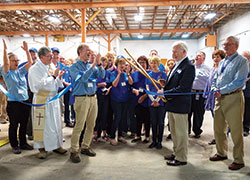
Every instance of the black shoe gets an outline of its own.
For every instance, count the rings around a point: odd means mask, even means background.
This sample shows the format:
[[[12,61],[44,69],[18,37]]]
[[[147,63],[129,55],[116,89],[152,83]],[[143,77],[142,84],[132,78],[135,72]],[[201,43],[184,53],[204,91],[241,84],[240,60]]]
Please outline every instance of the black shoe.
[[[166,160],[173,161],[175,159],[175,155],[171,154],[172,155],[168,155],[164,156],[165,161]]]
[[[141,141],[141,136],[140,138],[136,138],[132,140],[131,139],[131,143],[135,143],[139,141]]]
[[[169,161],[168,160],[167,165],[172,166],[177,166],[186,165],[187,163],[188,162],[183,162],[176,160],[171,160],[173,161]]]
[[[96,154],[91,148],[86,148],[88,149],[81,149],[81,154],[85,154],[85,155],[93,157],[97,155]]]
[[[169,134],[166,139],[167,140],[171,140],[172,139],[171,134]]]
[[[152,142],[149,146],[149,148],[153,148],[157,146],[157,143],[156,142]]]
[[[215,139],[213,139],[207,144],[212,145],[216,144],[216,143]]]
[[[201,137],[200,134],[196,134],[192,137],[197,139]]]
[[[21,153],[21,149],[18,147],[13,147],[12,150],[14,154],[20,154]]]
[[[76,153],[71,153],[70,158],[73,163],[79,163],[81,160],[79,156],[78,152],[74,152]]]
[[[74,127],[74,123],[73,123],[69,122],[71,123],[66,123],[66,127],[74,128],[72,127]]]
[[[21,146],[20,145],[20,149],[25,150],[33,150],[33,147],[30,145],[26,143],[27,144],[25,144]]]
[[[162,149],[162,145],[159,141],[156,146],[156,149]]]
[[[149,140],[145,139],[141,142],[144,144],[150,143],[149,142]]]

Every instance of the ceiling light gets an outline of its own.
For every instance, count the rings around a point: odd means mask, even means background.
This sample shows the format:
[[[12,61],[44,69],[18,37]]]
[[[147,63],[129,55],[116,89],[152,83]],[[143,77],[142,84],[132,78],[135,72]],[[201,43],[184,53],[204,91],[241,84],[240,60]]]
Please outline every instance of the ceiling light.
[[[142,39],[144,36],[141,34],[140,33],[137,37],[140,39]]]
[[[207,14],[204,18],[205,19],[210,20],[216,16],[216,13],[211,13]]]
[[[54,16],[49,16],[48,19],[51,23],[56,24],[60,24],[61,22],[59,18]]]
[[[26,38],[30,37],[30,34],[23,34],[23,37],[27,37]]]
[[[107,7],[106,12],[110,13],[114,13],[114,11],[115,13],[114,8],[108,8]]]
[[[188,38],[189,36],[189,34],[185,33],[187,34],[183,34],[182,37],[183,38]]]
[[[135,15],[134,17],[135,21],[142,21],[143,20],[143,16],[141,15]]]

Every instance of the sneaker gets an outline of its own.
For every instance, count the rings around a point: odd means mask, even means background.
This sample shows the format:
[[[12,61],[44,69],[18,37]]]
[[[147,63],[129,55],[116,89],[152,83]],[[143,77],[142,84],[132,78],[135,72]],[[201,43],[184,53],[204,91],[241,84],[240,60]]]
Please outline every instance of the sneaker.
[[[124,144],[126,144],[128,142],[124,139],[126,138],[120,137],[118,138],[118,142],[120,142]]]
[[[72,153],[71,151],[70,160],[74,163],[79,163],[81,160],[79,156],[79,153],[77,152]]]
[[[20,154],[21,153],[21,149],[18,147],[13,147],[12,150],[14,154]]]
[[[114,139],[110,139],[110,144],[114,146],[118,145],[118,142]]]
[[[64,154],[68,151],[67,150],[62,148],[61,146],[60,148],[58,148],[52,151],[59,154]]]
[[[33,150],[33,147],[30,145],[26,143],[27,144],[25,144],[21,146],[20,145],[20,149],[25,150]]]
[[[244,137],[247,137],[249,135],[249,131],[244,131],[243,134]]]
[[[96,156],[96,153],[90,148],[85,148],[87,149],[82,148],[81,150],[81,154],[84,154],[88,156],[92,157]]]
[[[40,149],[39,150],[38,158],[41,159],[46,159],[47,157],[47,150],[46,152],[44,148],[42,148]]]
[[[5,119],[1,119],[0,122],[2,124],[6,124],[7,122],[7,120]]]

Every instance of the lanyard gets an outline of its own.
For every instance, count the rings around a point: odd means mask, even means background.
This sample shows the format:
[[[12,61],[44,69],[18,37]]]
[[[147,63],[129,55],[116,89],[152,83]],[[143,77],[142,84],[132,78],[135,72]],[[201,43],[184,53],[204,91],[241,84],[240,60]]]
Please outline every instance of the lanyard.
[[[226,58],[225,61],[224,61],[221,69],[221,73],[223,73],[225,69],[228,65],[228,64],[234,60],[238,55],[238,53],[237,53],[231,57],[231,59],[226,61]]]

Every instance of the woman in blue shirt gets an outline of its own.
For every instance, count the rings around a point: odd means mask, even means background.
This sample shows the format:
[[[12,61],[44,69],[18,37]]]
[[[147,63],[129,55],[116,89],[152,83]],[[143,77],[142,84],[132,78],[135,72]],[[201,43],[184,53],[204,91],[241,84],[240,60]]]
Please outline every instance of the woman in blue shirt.
[[[110,76],[111,72],[107,70],[108,66],[108,59],[104,56],[105,57],[101,57],[101,61],[102,65],[106,72],[105,73],[105,77],[103,78],[98,78],[96,84],[97,82],[97,92],[96,90],[97,95],[98,109],[98,113],[94,130],[94,135],[93,142],[97,142],[99,137],[100,137],[102,132],[103,132],[103,139],[107,141],[109,139],[107,135],[107,120],[108,116],[109,98],[109,94],[112,87],[110,84]]]
[[[165,114],[166,112],[164,106],[164,102],[156,95],[148,95],[149,97],[150,114],[152,127],[152,138],[153,142],[149,145],[149,148],[154,148],[155,146],[158,150],[162,148],[162,144],[161,144],[163,136],[164,130],[164,124]],[[158,81],[159,80],[166,80],[167,78],[166,73],[158,69],[159,65],[160,65],[160,61],[159,57],[155,56],[149,60],[149,62],[152,70],[149,74],[152,78]],[[150,80],[146,79],[146,86],[147,90],[154,92],[157,92],[157,89],[155,88]],[[161,88],[160,85],[157,84],[158,87]],[[161,85],[164,86],[164,84]]]
[[[15,54],[11,53],[7,54],[7,47],[5,41],[3,40],[4,49],[3,56],[3,68],[1,69],[3,77],[7,87],[9,93],[16,98],[22,101],[26,101],[26,103],[28,99],[27,84],[25,77],[29,69],[32,64],[32,60],[29,52],[27,43],[24,40],[22,48],[26,53],[28,61],[26,65],[18,69],[19,60]],[[27,143],[26,138],[26,129],[29,115],[30,111],[30,107],[27,105],[21,103],[10,98],[8,98],[7,108],[7,112],[9,117],[10,122],[9,131],[9,136],[10,144],[13,150],[13,153],[17,154],[21,154],[21,149],[26,150],[31,150],[34,148]],[[17,137],[17,130],[20,123],[19,132],[19,143]]]
[[[111,142],[110,140],[111,145],[117,145],[118,143],[115,139],[116,130],[118,127],[118,141],[126,144],[126,140],[122,137],[123,126],[122,128],[123,122],[123,121],[127,120],[127,114],[128,102],[130,94],[130,87],[133,83],[133,81],[129,73],[130,72],[123,72],[123,71],[125,67],[125,59],[122,57],[118,57],[115,62],[115,64],[117,68],[117,70],[111,73],[111,76],[110,81],[112,82],[111,97],[111,103],[114,113],[114,120],[112,124],[111,133],[110,138],[111,136]]]
[[[133,86],[132,91],[134,95],[133,97],[135,100],[135,104],[136,124],[136,134],[135,138],[130,142],[134,143],[140,141],[141,141],[141,137],[142,125],[144,122],[145,132],[145,138],[143,141],[145,144],[149,142],[150,128],[150,115],[148,103],[148,97],[144,90],[146,88],[145,83],[146,77],[138,71],[136,71],[131,75],[133,79]],[[146,56],[140,56],[137,60],[138,63],[146,70],[147,70],[149,65]]]

